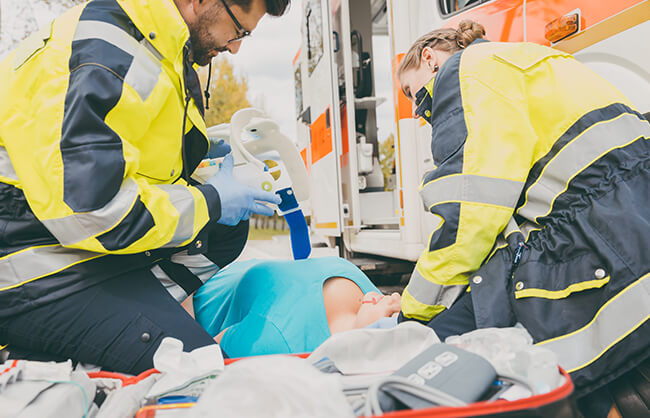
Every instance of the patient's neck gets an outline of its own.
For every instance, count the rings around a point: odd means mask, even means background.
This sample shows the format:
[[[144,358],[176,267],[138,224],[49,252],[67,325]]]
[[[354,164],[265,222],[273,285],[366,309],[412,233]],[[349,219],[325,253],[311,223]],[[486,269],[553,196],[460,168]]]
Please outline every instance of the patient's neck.
[[[327,280],[323,286],[323,296],[325,309],[330,331],[332,334],[353,329],[355,324],[356,316],[360,308],[364,294],[357,284],[347,278],[339,277],[335,277]]]

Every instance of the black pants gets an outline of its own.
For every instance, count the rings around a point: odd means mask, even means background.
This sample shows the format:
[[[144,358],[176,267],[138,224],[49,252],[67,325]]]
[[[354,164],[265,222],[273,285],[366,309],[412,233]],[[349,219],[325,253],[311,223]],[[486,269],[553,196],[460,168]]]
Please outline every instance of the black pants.
[[[458,335],[477,329],[474,316],[474,311],[470,293],[465,293],[452,305],[450,309],[445,310],[441,313],[433,318],[427,325],[434,330],[442,342],[449,336]]]
[[[634,393],[625,389],[632,384],[630,382],[640,382],[636,386],[644,388],[639,393],[646,391],[646,395],[650,401],[650,384],[644,382],[640,377],[640,371],[634,370],[609,384],[589,394],[577,399],[578,408],[585,417],[605,418],[613,405],[615,394],[619,403],[619,409],[632,408],[638,408],[634,402]],[[467,293],[457,300],[450,309],[444,311],[433,319],[426,325],[432,328],[443,342],[449,336],[462,334],[476,329],[471,294]],[[644,368],[650,372],[650,362],[646,361]],[[627,406],[624,400],[628,398],[632,399]],[[636,397],[641,398],[641,394]]]
[[[70,358],[76,361],[98,365],[107,370],[136,374],[153,367],[153,355],[164,337],[175,337],[183,342],[185,351],[212,344],[214,340],[181,306],[167,291],[147,267],[132,271],[104,281],[58,300],[24,313],[0,319],[0,341],[7,343],[11,358],[44,361],[63,361]],[[221,267],[230,263],[241,253],[248,234],[248,222],[232,227],[222,227],[221,241],[210,248],[210,259]]]

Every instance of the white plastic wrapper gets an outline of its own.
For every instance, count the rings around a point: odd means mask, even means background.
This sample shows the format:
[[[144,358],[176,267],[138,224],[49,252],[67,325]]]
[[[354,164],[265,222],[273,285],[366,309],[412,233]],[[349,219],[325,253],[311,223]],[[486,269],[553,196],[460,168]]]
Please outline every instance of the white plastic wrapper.
[[[406,321],[392,328],[386,329],[356,329],[334,334],[313,351],[307,360],[314,364],[325,358],[329,358],[343,375],[390,373],[398,369],[411,359],[433,344],[441,342],[432,329],[414,321]]]
[[[345,417],[355,417],[343,394],[341,386],[337,378],[320,372],[302,359],[288,356],[273,355],[256,357],[239,361],[227,367],[224,373],[214,380],[201,396],[195,406],[188,411],[187,417],[193,418],[208,417]]]
[[[175,395],[195,396],[199,395],[214,377],[224,370],[224,362],[221,351],[217,345],[210,345],[198,348],[190,352],[183,352],[183,344],[180,340],[170,337],[165,337],[155,353],[153,359],[154,367],[161,373],[160,377],[147,393],[146,398],[154,401],[160,397]]]
[[[519,326],[510,328],[487,328],[475,330],[459,336],[449,336],[445,342],[482,356],[491,362],[499,375],[515,375],[523,377],[533,384],[539,393],[545,393],[559,386],[563,380],[558,370],[558,361],[555,353],[541,346],[533,346],[533,339],[525,328]]]

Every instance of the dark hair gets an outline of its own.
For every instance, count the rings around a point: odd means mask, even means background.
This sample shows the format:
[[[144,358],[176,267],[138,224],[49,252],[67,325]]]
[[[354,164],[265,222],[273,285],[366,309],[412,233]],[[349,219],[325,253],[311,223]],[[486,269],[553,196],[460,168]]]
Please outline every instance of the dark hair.
[[[291,0],[265,0],[266,6],[266,10],[267,14],[274,16],[282,16],[287,10]],[[237,5],[246,11],[250,10],[250,4],[252,0],[227,0],[228,5]]]

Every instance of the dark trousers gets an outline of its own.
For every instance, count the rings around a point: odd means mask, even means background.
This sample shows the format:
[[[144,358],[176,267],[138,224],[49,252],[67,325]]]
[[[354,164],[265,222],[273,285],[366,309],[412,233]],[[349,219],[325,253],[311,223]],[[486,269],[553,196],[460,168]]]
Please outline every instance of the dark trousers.
[[[452,305],[450,309],[446,309],[441,313],[433,318],[427,325],[434,330],[442,342],[449,336],[458,335],[477,329],[474,316],[474,311],[471,298],[471,294],[465,293]]]
[[[646,406],[650,407],[650,360],[647,360],[643,365],[603,387],[578,399],[577,404],[580,411],[585,417],[604,418],[608,415],[615,398],[619,410],[628,412],[629,416],[645,416],[639,414]],[[432,328],[443,342],[449,336],[462,334],[476,329],[473,306],[470,293],[466,293],[453,304],[451,308],[434,317],[427,325]],[[646,416],[650,416],[646,409]]]
[[[213,339],[182,307],[168,292],[147,267],[128,272],[24,313],[0,319],[0,341],[7,343],[11,358],[44,361],[63,361],[69,358],[79,362],[95,364],[107,370],[136,374],[153,367],[153,355],[164,337],[173,337],[183,341],[185,351],[216,343]],[[233,227],[219,227],[221,240],[210,248],[210,259],[221,267],[230,263],[241,253],[248,234],[248,222]]]

